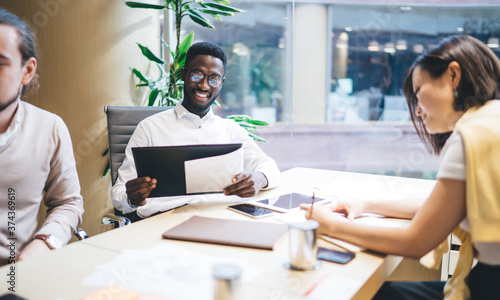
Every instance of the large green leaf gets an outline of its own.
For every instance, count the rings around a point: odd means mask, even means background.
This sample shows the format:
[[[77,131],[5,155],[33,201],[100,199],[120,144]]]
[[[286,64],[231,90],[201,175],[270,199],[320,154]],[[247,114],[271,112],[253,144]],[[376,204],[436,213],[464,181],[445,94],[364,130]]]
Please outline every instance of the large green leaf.
[[[160,72],[161,73],[160,78],[162,78],[166,76],[167,76],[167,74],[162,64],[156,64],[156,65]]]
[[[165,9],[165,6],[159,5],[149,4],[140,2],[130,1],[125,1],[125,4],[130,7],[133,8],[138,8],[153,9],[160,10]]]
[[[237,13],[245,12],[244,11],[237,8],[232,7],[227,5],[216,3],[204,3],[206,6],[211,7],[217,9],[221,11]]]
[[[166,62],[162,59],[156,56],[149,48],[138,43],[137,44],[140,48],[143,55],[149,59],[151,61],[161,64],[166,64]]]
[[[153,89],[149,95],[148,107],[149,106],[153,106],[160,91],[157,89]]]
[[[177,4],[178,0],[166,0],[166,5],[164,5],[168,8],[174,10],[172,11],[176,11]]]
[[[219,10],[214,9],[198,8],[197,10],[203,13],[210,14],[220,15],[227,16],[232,16],[235,14],[231,12],[227,12]]]
[[[214,0],[215,2],[221,4],[229,6],[231,5],[230,2],[231,1],[225,0]]]
[[[216,28],[214,26],[210,24],[208,20],[202,17],[203,18],[198,17],[198,16],[191,13],[189,13],[189,17],[196,23],[202,26],[208,28],[212,29]]]
[[[160,39],[162,43],[169,51],[172,58],[176,57],[175,56],[175,54],[167,43],[161,38]]]
[[[194,31],[192,31],[184,38],[179,47],[179,53],[177,59],[178,63],[180,68],[184,65],[186,54],[192,43],[194,38]]]
[[[259,126],[266,126],[270,124],[264,121],[251,119],[249,119],[245,121],[247,122],[247,123]]]
[[[101,176],[101,178],[103,178],[108,174],[110,170],[110,165],[108,160],[108,163],[103,171],[103,172]]]
[[[257,130],[256,126],[247,124],[245,123],[239,123],[240,126],[244,128],[249,132],[253,132]]]
[[[222,22],[222,18],[218,15],[212,14],[210,15],[216,20]]]
[[[251,119],[249,116],[245,115],[231,115],[226,117],[227,119],[231,119],[237,122],[243,122],[248,120]]]
[[[262,142],[266,142],[268,141],[264,139],[259,136],[252,133],[248,132],[248,135],[254,139],[254,140]]]
[[[145,82],[149,82],[149,79],[141,72],[135,68],[131,68],[132,71],[141,81]]]

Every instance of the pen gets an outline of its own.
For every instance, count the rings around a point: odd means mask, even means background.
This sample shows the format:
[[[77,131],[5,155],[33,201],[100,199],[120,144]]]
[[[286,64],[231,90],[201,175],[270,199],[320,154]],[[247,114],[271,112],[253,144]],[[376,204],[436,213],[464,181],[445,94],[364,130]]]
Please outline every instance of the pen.
[[[313,192],[311,203],[310,217],[312,217],[313,211],[313,207],[315,200],[315,193]]]

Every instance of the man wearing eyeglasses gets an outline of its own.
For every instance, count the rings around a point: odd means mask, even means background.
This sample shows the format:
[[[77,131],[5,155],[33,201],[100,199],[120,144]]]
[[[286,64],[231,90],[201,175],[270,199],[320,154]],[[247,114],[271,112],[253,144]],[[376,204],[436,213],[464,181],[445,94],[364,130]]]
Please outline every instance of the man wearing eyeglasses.
[[[224,75],[226,70],[227,56],[224,50],[218,45],[207,42],[192,44],[187,53],[185,66],[182,70],[181,77],[184,82],[184,97],[174,108],[147,118],[138,125],[127,146],[125,159],[118,171],[118,178],[111,192],[113,205],[120,211],[135,220],[142,218],[186,204],[191,197],[169,197],[169,201],[155,201],[147,198],[156,186],[156,179],[147,177],[137,178],[131,147],[165,146],[209,144],[243,143],[245,171],[232,178],[232,184],[223,189],[224,194],[228,196],[252,197],[264,188],[272,188],[277,186],[280,177],[280,173],[274,160],[267,156],[238,124],[232,120],[224,119],[214,115],[211,107],[219,94],[226,79]]]

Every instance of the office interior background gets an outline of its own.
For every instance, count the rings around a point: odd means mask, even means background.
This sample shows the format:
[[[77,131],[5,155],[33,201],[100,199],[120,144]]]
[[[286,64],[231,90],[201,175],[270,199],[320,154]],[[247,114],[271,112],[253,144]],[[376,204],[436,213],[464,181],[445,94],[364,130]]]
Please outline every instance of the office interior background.
[[[270,126],[259,129],[257,133],[268,141],[259,145],[266,153],[275,159],[282,171],[295,167],[308,167],[434,179],[438,165],[438,158],[430,154],[418,137],[411,123],[402,89],[406,71],[417,56],[432,47],[442,38],[454,34],[469,34],[487,43],[496,54],[500,54],[500,1],[474,0],[450,1],[446,0],[352,1],[290,1],[282,0],[252,1],[232,0],[230,4],[246,11],[231,17],[224,17],[222,22],[212,20],[215,30],[203,29],[185,17],[181,37],[194,30],[194,41],[213,41],[224,47],[229,57],[225,84],[218,100],[222,106],[214,108],[218,115],[244,114],[269,122]],[[160,41],[160,36],[172,45],[174,41],[172,19],[168,12],[128,8],[121,0],[0,0],[0,5],[24,19],[37,34],[40,48],[39,70],[40,84],[38,92],[23,100],[60,115],[70,129],[85,205],[83,228],[92,236],[112,228],[100,225],[100,218],[112,209],[109,193],[111,185],[109,175],[101,176],[108,160],[102,155],[107,147],[107,129],[104,105],[146,105],[149,89],[135,87],[138,81],[129,68],[134,67],[148,74],[155,74],[157,68],[143,57],[136,43],[149,46],[159,55],[165,52]],[[45,218],[42,208],[40,218]],[[142,2],[159,3],[154,0]]]

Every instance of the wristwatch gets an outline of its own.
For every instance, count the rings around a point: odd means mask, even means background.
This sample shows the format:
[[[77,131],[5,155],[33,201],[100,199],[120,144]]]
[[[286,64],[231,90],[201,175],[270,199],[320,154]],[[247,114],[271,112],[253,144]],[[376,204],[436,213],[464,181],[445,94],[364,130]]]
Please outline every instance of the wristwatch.
[[[51,250],[58,249],[62,247],[63,245],[62,241],[56,236],[51,234],[38,234],[33,238],[35,239],[39,239],[44,241]]]

